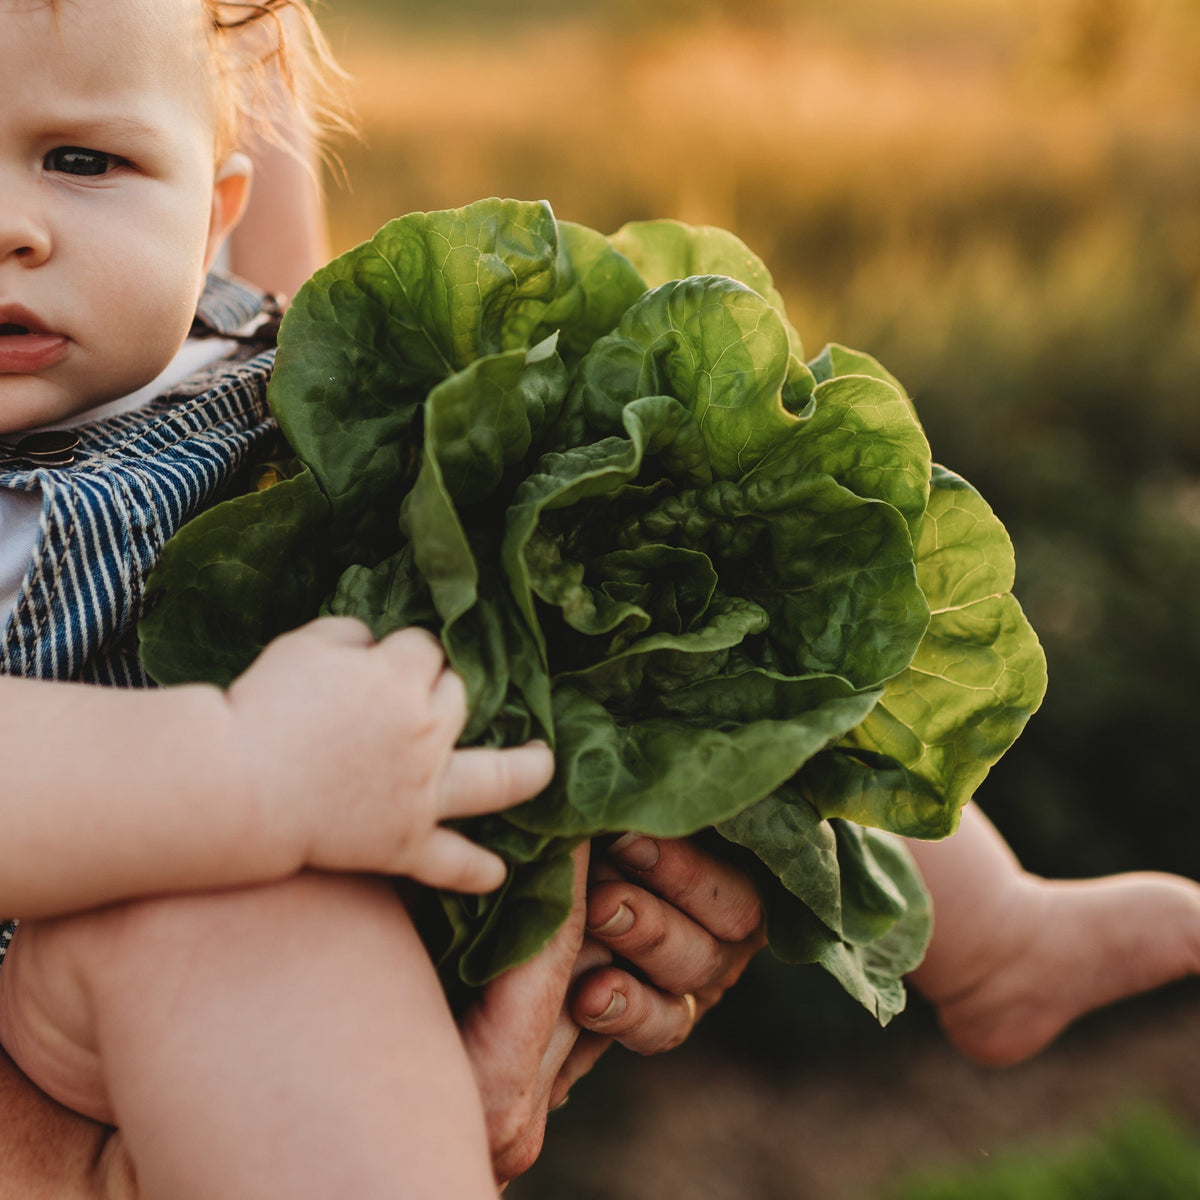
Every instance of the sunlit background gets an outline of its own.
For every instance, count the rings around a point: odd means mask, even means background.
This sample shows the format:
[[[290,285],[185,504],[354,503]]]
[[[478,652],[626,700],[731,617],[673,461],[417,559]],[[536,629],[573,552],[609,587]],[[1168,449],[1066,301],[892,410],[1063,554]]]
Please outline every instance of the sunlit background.
[[[1200,29],[1197,0],[475,0],[326,0],[322,20],[355,84],[364,144],[342,147],[350,188],[331,191],[333,237],[342,251],[405,211],[459,206],[489,194],[550,201],[558,216],[610,232],[629,220],[665,216],[732,229],[768,262],[811,355],[832,339],[876,354],[913,392],[937,458],[973,479],[1008,526],[1017,548],[1019,595],[1047,648],[1051,685],[1045,706],[979,797],[1031,868],[1060,875],[1154,866],[1200,876]],[[1194,1197],[1200,1195],[1200,990],[1187,984],[1087,1024],[1037,1063],[996,1076],[966,1067],[941,1043],[920,1004],[882,1033],[806,970],[781,971],[765,960],[680,1053],[647,1063],[614,1056],[553,1120],[543,1165],[508,1194],[526,1199],[875,1200],[909,1172],[941,1163],[974,1171],[965,1181],[904,1191],[904,1200]],[[1036,1158],[1004,1166],[1012,1146]],[[1136,1101],[1153,1105],[1151,1117],[1127,1115]],[[1185,1183],[1151,1187],[1171,1169]]]

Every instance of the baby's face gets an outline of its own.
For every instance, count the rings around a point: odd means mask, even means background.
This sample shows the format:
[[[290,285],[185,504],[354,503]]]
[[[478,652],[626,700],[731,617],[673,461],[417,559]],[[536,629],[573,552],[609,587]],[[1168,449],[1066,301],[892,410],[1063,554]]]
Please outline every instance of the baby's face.
[[[55,422],[135,390],[155,377],[170,361],[188,333],[210,254],[214,216],[214,127],[197,0],[62,0],[53,8],[42,0],[0,0],[0,435]]]

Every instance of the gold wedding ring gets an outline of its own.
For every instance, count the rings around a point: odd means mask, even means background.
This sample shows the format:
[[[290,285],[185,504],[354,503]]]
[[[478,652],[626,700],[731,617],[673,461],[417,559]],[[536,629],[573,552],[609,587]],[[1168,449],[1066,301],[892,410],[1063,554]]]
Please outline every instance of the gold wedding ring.
[[[695,1025],[698,1018],[698,1007],[696,999],[692,993],[688,992],[681,997],[686,1006],[688,1018],[688,1027],[689,1033]]]

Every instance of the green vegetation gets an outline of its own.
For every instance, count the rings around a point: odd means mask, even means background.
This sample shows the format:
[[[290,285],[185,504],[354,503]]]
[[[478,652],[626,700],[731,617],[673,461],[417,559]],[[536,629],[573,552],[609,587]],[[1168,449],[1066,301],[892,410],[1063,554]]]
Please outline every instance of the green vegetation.
[[[1149,1110],[1129,1115],[1077,1144],[1044,1151],[1011,1151],[976,1167],[924,1172],[884,1193],[880,1200],[1133,1200],[1190,1200],[1200,1193],[1200,1141],[1163,1112]]]

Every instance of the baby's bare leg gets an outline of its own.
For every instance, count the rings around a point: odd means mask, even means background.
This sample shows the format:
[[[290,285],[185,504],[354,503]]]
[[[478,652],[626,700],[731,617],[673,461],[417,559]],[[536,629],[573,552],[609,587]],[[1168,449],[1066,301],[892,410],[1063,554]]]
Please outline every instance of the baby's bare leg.
[[[90,1115],[120,1125],[148,1200],[267,1200],[271,1197],[439,1198],[495,1197],[480,1103],[460,1039],[426,954],[401,903],[386,884],[334,876],[306,875],[268,887],[155,900],[21,928],[4,971],[4,1027],[13,1057],[54,1096]]]

